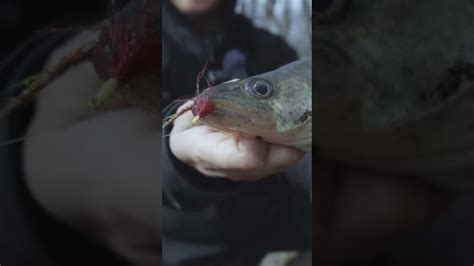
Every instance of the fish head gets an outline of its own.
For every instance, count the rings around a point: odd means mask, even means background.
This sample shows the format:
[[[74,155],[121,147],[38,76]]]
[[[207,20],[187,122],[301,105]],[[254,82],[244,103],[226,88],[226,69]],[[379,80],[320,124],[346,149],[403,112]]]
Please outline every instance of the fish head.
[[[213,105],[212,111],[205,114],[201,118],[204,123],[221,130],[239,133],[243,135],[258,136],[268,140],[276,140],[283,134],[297,129],[303,124],[311,120],[312,111],[311,100],[311,58],[291,63],[273,71],[243,79],[229,81],[209,88],[199,95],[199,100]]]
[[[451,1],[435,0],[420,0],[416,1],[404,0],[319,0],[313,6],[313,52],[316,64],[315,72],[318,112],[323,115],[335,108],[345,108],[349,111],[345,119],[359,120],[367,128],[384,128],[397,126],[421,114],[425,114],[441,106],[450,98],[458,96],[465,87],[459,82],[448,82],[463,79],[452,75],[460,75],[469,70],[474,62],[474,25],[472,21],[474,14],[474,1],[468,0]]]

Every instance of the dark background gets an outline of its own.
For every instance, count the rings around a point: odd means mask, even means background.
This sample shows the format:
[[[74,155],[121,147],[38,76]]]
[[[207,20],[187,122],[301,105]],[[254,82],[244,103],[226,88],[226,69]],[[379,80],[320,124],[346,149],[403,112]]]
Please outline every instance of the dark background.
[[[73,266],[92,265],[123,265],[126,264],[101,247],[77,233],[43,212],[35,203],[27,192],[22,182],[18,154],[21,148],[18,144],[4,146],[0,146],[0,265],[18,266],[58,266],[69,265]],[[6,86],[40,70],[44,59],[50,51],[63,42],[51,34],[44,34],[40,32],[56,29],[82,28],[98,22],[111,12],[109,0],[0,0],[0,90],[5,89]],[[0,142],[12,138],[10,133],[15,130],[14,121],[24,121],[24,113],[28,112],[25,107],[26,111],[18,112],[9,119],[0,119]],[[0,97],[2,102],[6,96],[1,90]],[[125,1],[117,1],[119,7]],[[23,133],[14,133],[18,136]]]
[[[110,0],[0,0],[0,31],[1,35],[0,42],[0,60],[9,55],[14,48],[27,39],[36,31],[54,28],[59,28],[91,24],[89,23],[100,20],[109,12]],[[118,0],[117,3],[119,5],[127,1],[125,0]]]

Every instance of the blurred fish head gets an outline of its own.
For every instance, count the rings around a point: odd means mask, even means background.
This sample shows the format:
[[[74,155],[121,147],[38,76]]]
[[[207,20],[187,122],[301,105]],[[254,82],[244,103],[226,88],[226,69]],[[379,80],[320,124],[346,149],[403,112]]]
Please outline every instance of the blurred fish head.
[[[316,117],[330,113],[334,108],[344,106],[348,111],[349,120],[359,120],[366,128],[384,128],[397,126],[411,119],[435,109],[451,98],[459,95],[462,90],[472,86],[474,55],[474,1],[470,0],[447,1],[439,0],[356,0],[318,0],[313,3],[313,55],[315,59],[315,87],[317,92],[316,103],[318,110]]]

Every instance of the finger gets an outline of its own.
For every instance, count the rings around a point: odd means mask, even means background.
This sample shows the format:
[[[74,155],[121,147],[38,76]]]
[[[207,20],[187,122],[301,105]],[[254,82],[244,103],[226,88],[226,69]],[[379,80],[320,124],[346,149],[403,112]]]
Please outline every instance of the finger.
[[[254,176],[258,176],[274,174],[284,170],[298,162],[305,154],[293,148],[276,144],[272,144],[261,140],[248,138],[244,138],[239,141],[238,146],[239,154],[229,158],[228,160],[232,162],[229,166],[230,170],[235,170],[240,171],[244,174],[249,174],[254,173]]]
[[[210,176],[220,176],[235,179],[239,179],[244,176],[250,180],[255,180],[271,174],[279,172],[292,165],[302,158],[303,154],[295,149],[280,145],[272,144],[253,138],[242,137],[238,140],[230,134],[214,131],[210,128],[206,126],[201,126],[190,128],[190,124],[193,118],[192,112],[186,112],[176,120],[173,129],[170,140],[171,148],[174,154],[180,159],[195,167],[201,172]]]
[[[237,151],[234,153],[228,153],[225,158],[228,164],[228,169],[233,170],[256,171],[261,172],[265,170],[270,147],[271,146],[269,143],[253,138],[241,137],[239,141],[235,141],[235,138],[231,137],[228,143]]]
[[[246,170],[237,170],[219,169],[202,167],[202,165],[201,165],[196,168],[199,171],[203,174],[209,177],[218,178],[224,178],[233,181],[241,181],[239,182],[245,181],[245,182],[249,181],[249,182],[261,180],[269,175],[263,174],[260,172],[254,172]]]
[[[237,172],[248,175],[252,174],[258,176],[278,172],[295,163],[302,157],[303,154],[292,148],[268,143],[257,139],[252,138],[242,137],[238,140],[231,135],[212,130],[205,126],[188,128],[193,116],[188,112],[176,120],[173,131],[178,132],[183,132],[184,134],[177,135],[172,132],[171,137],[172,147],[174,143],[179,142],[180,144],[175,146],[182,147],[187,150],[175,150],[177,154],[186,153],[192,153],[190,160],[202,163],[209,162],[206,166],[208,171],[212,171],[223,170]]]
[[[184,113],[174,121],[172,132],[173,133],[178,133],[186,130],[190,128],[193,117],[194,118],[193,114],[189,111]]]
[[[295,164],[304,157],[304,153],[294,148],[276,144],[270,145],[270,151],[268,152],[267,167],[271,169],[275,168],[276,169],[285,169]]]
[[[188,109],[193,105],[194,101],[191,100],[186,102],[178,108],[177,113],[179,113],[183,111],[184,109]]]
[[[290,147],[274,144],[272,144],[257,140],[253,140],[250,148],[245,151],[244,159],[240,161],[236,161],[232,168],[227,168],[224,175],[229,179],[243,181],[256,181],[271,175],[285,171],[291,166],[295,164],[303,157],[303,153],[296,150]],[[258,145],[263,145],[259,147]]]
[[[189,128],[190,115],[186,114],[181,118],[177,120],[170,135],[170,146],[171,150],[176,157],[201,171],[213,171],[222,170],[241,169],[241,161],[245,159],[245,154],[238,150],[238,145],[235,139],[227,134],[215,131],[206,126],[201,126]]]
[[[284,171],[292,164],[296,163],[301,156],[299,152],[289,148],[277,145],[273,145],[259,140],[251,139],[244,139],[239,142],[246,143],[236,145],[234,140],[230,139],[222,142],[229,142],[230,147],[226,147],[223,143],[219,144],[219,150],[214,149],[199,152],[196,156],[198,158],[197,169],[204,174],[211,177],[222,177],[236,181],[255,181],[274,174]],[[269,163],[267,158],[272,152],[276,153],[272,155]],[[240,149],[234,148],[239,145],[246,147]]]
[[[261,167],[254,167],[259,164],[254,163],[252,167],[242,167],[242,165],[233,168],[219,169],[212,168],[210,169],[205,169],[201,172],[207,173],[205,174],[212,177],[224,177],[230,180],[237,181],[257,181],[269,176],[283,172],[296,163],[300,159],[296,159],[295,161],[287,159],[286,154],[284,160],[285,162],[274,167],[268,165],[264,165]],[[300,180],[297,182],[304,182],[304,180]],[[297,154],[298,158],[301,157]]]

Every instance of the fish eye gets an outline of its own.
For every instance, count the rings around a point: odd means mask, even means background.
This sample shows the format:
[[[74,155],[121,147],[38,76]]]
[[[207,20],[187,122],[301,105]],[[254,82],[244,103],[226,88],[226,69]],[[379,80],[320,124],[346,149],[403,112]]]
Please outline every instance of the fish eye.
[[[271,96],[273,92],[273,87],[270,81],[260,78],[254,78],[247,82],[246,86],[246,90],[250,92],[253,95],[260,98],[267,98]]]
[[[315,14],[316,22],[319,23],[326,23],[331,22],[343,17],[349,6],[351,0],[315,0],[313,6],[313,13]]]

